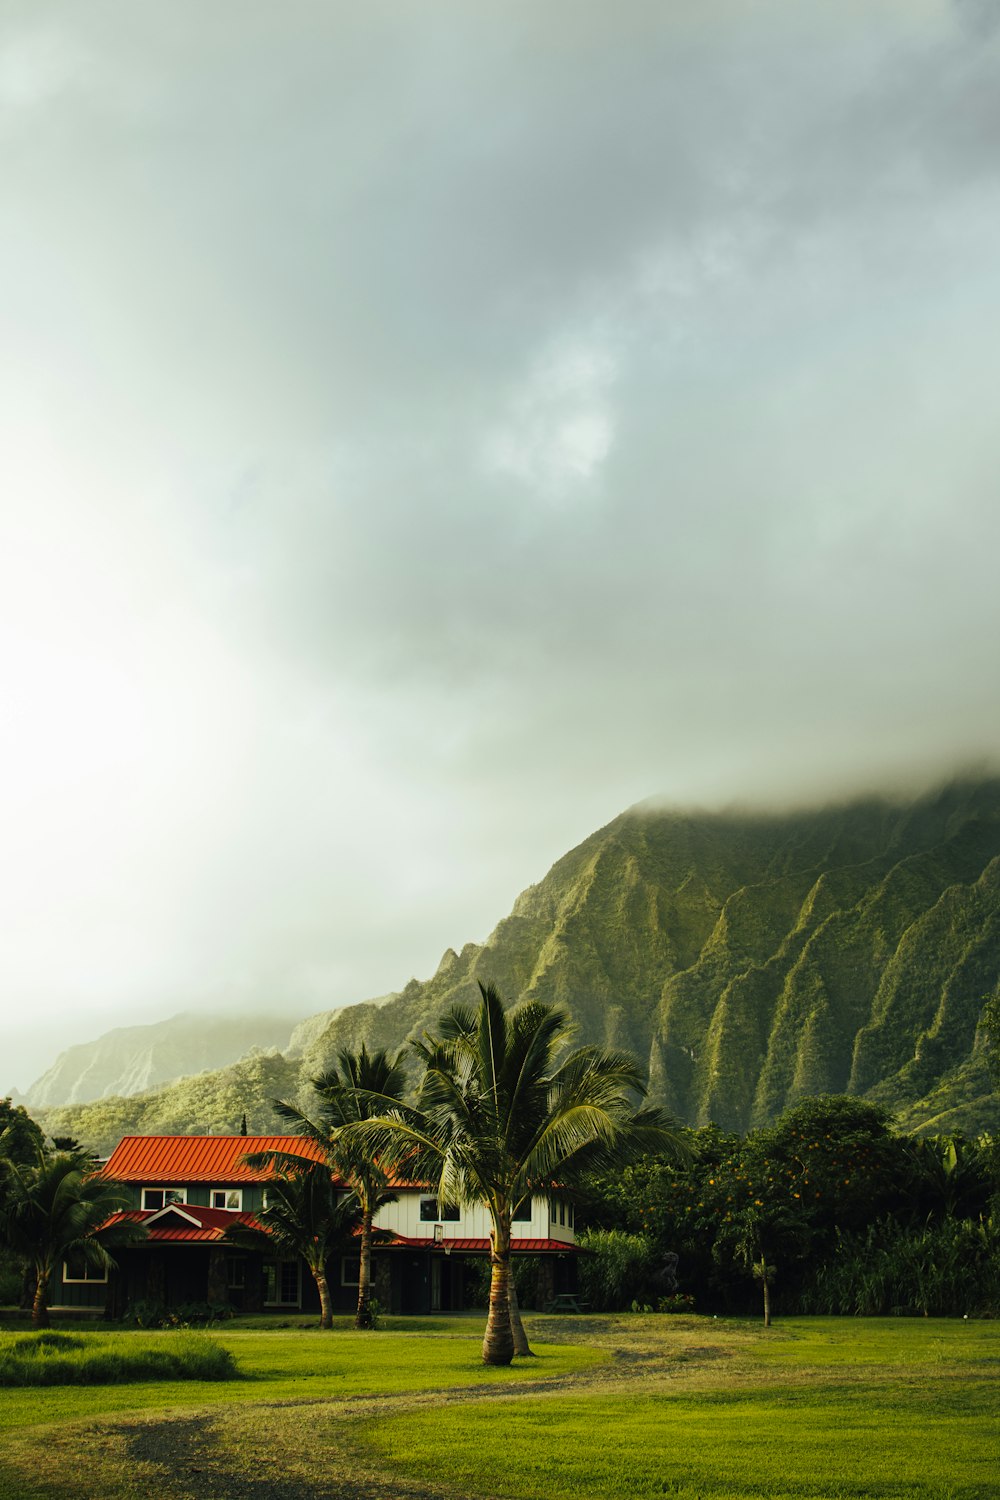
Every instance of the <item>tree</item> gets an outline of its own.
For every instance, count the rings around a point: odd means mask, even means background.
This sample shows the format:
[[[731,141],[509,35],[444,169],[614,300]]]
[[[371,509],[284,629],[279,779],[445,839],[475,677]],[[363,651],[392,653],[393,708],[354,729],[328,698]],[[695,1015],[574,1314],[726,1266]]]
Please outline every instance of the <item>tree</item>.
[[[38,1152],[44,1148],[44,1134],[23,1106],[15,1106],[10,1097],[0,1099],[0,1159],[28,1165],[34,1162]]]
[[[509,1297],[512,1216],[518,1207],[536,1193],[575,1179],[583,1169],[614,1157],[620,1162],[645,1150],[668,1149],[678,1142],[670,1120],[657,1109],[636,1109],[632,1101],[645,1095],[645,1085],[631,1056],[587,1046],[568,1052],[569,1022],[564,1012],[529,1000],[507,1012],[494,984],[481,985],[478,1007],[455,1006],[440,1022],[440,1034],[412,1044],[425,1067],[415,1107],[382,1105],[378,1115],[372,1098],[370,1119],[342,1131],[342,1138],[359,1142],[390,1170],[437,1182],[439,1199],[445,1203],[481,1202],[491,1219],[491,1277],[489,1311],[482,1356],[486,1364],[509,1365],[515,1352]]]
[[[142,1239],[146,1233],[140,1225],[129,1221],[107,1222],[126,1202],[116,1184],[92,1171],[90,1161],[78,1153],[62,1152],[49,1156],[39,1152],[33,1165],[10,1162],[6,1168],[6,1190],[0,1210],[0,1238],[31,1267],[34,1280],[32,1321],[34,1328],[48,1327],[48,1300],[51,1277],[59,1262],[70,1256],[79,1257],[88,1265],[104,1269],[115,1267],[110,1249]]]
[[[314,1141],[323,1149],[328,1166],[356,1195],[360,1216],[360,1259],[358,1299],[355,1326],[360,1329],[371,1328],[371,1257],[374,1217],[382,1206],[396,1200],[378,1156],[364,1139],[348,1135],[345,1128],[365,1121],[374,1113],[401,1104],[407,1084],[406,1072],[398,1055],[391,1056],[383,1049],[370,1054],[364,1044],[356,1054],[345,1048],[337,1052],[337,1065],[311,1081],[319,1102],[315,1120],[287,1102],[274,1100],[275,1111],[294,1126],[298,1134]],[[288,1154],[276,1153],[273,1159],[287,1164]]]
[[[321,1309],[320,1328],[332,1328],[332,1305],[326,1268],[331,1255],[348,1244],[357,1219],[357,1206],[353,1197],[343,1202],[325,1163],[299,1160],[296,1167],[279,1171],[268,1185],[267,1207],[254,1213],[260,1228],[244,1225],[233,1225],[228,1236],[235,1245],[303,1258],[317,1286]]]

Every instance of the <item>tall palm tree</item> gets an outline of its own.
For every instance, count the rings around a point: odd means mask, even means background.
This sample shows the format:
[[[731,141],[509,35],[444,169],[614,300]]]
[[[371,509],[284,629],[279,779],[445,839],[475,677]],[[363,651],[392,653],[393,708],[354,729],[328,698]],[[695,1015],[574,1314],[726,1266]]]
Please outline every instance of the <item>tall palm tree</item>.
[[[367,1120],[375,1111],[401,1104],[407,1084],[406,1071],[399,1056],[392,1056],[383,1049],[370,1054],[363,1043],[358,1053],[340,1048],[336,1065],[311,1081],[318,1103],[314,1119],[286,1101],[275,1101],[275,1110],[294,1126],[296,1133],[317,1142],[324,1151],[329,1168],[355,1193],[360,1216],[360,1262],[358,1300],[355,1325],[359,1329],[371,1328],[371,1258],[374,1216],[383,1205],[396,1200],[378,1156],[363,1140],[344,1134],[344,1129]],[[288,1154],[273,1153],[273,1159],[280,1164],[286,1162]]]
[[[93,1172],[93,1163],[78,1152],[60,1152],[50,1155],[40,1151],[31,1165],[8,1161],[5,1165],[5,1190],[0,1211],[0,1239],[27,1262],[34,1280],[32,1323],[35,1328],[47,1327],[50,1282],[57,1265],[69,1256],[79,1256],[88,1265],[101,1269],[115,1268],[110,1249],[144,1239],[145,1232],[139,1224],[126,1221],[108,1225],[108,1220],[128,1202],[117,1185]]]
[[[482,1359],[489,1364],[509,1364],[516,1350],[510,1314],[511,1218],[521,1203],[558,1182],[567,1184],[586,1167],[626,1160],[648,1150],[683,1150],[672,1120],[657,1109],[637,1109],[633,1101],[645,1094],[645,1084],[631,1056],[587,1046],[568,1052],[570,1024],[564,1012],[529,1000],[506,1012],[496,986],[481,984],[478,1007],[455,1006],[441,1021],[439,1035],[413,1044],[425,1067],[415,1108],[368,1099],[368,1119],[343,1130],[341,1136],[376,1154],[385,1169],[438,1181],[441,1200],[485,1204],[491,1219],[491,1288]]]
[[[326,1270],[327,1263],[335,1252],[348,1246],[357,1218],[357,1208],[353,1198],[342,1202],[326,1164],[299,1159],[296,1167],[278,1170],[268,1185],[267,1206],[253,1214],[260,1227],[233,1225],[227,1236],[237,1246],[274,1252],[305,1260],[316,1285],[321,1307],[320,1328],[332,1328],[332,1302]]]

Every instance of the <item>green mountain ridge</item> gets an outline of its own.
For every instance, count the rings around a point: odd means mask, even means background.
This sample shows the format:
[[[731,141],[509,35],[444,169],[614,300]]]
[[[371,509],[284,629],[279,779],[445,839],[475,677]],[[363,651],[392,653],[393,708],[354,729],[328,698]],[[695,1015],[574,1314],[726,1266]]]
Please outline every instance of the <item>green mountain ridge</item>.
[[[245,1107],[257,1129],[275,1126],[268,1101],[276,1092],[306,1100],[308,1079],[324,1068],[337,1046],[398,1046],[430,1025],[449,1004],[475,997],[477,980],[493,979],[508,999],[529,997],[566,1006],[578,1026],[578,1040],[629,1048],[648,1064],[651,1096],[686,1121],[742,1130],[766,1122],[803,1095],[824,1092],[867,1094],[894,1108],[906,1129],[975,1131],[1000,1126],[1000,1109],[988,1076],[978,1023],[983,1004],[1000,982],[1000,779],[956,782],[908,804],[872,797],[837,807],[786,813],[686,813],[641,806],[626,812],[561,858],[542,881],[524,891],[485,942],[446,951],[434,975],[397,993],[305,1022],[296,1056],[252,1060],[163,1089],[128,1102],[129,1129],[233,1129]],[[105,1146],[112,1138],[114,1100],[45,1114],[45,1127]]]

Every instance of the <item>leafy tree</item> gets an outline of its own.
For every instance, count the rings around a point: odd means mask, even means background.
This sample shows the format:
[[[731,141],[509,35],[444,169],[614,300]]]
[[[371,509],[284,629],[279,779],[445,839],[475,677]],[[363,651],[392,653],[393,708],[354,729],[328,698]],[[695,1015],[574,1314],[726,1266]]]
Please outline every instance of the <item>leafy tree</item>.
[[[23,1106],[15,1106],[10,1097],[0,1099],[0,1159],[23,1164],[31,1164],[44,1146],[44,1137],[41,1129]]]
[[[399,1058],[381,1049],[371,1055],[364,1044],[356,1054],[344,1048],[337,1053],[337,1065],[311,1081],[318,1103],[315,1120],[285,1101],[274,1101],[275,1112],[294,1126],[296,1133],[315,1141],[324,1151],[329,1169],[352,1189],[360,1211],[360,1264],[358,1301],[355,1326],[362,1329],[371,1328],[371,1257],[374,1217],[382,1206],[395,1200],[386,1171],[366,1140],[346,1134],[345,1128],[367,1120],[372,1114],[401,1103],[406,1087],[406,1072]],[[287,1164],[288,1156],[275,1152],[272,1159]]]
[[[986,1213],[993,1182],[991,1137],[984,1137],[978,1142],[970,1142],[958,1135],[919,1138],[909,1143],[911,1174],[909,1186],[914,1217],[921,1221],[933,1218],[962,1218],[977,1217]]]
[[[32,1321],[35,1328],[48,1327],[48,1300],[51,1277],[59,1262],[70,1256],[80,1256],[86,1264],[100,1268],[114,1268],[111,1249],[143,1239],[145,1231],[132,1221],[107,1222],[126,1203],[116,1184],[90,1170],[91,1164],[77,1153],[59,1153],[49,1156],[39,1152],[33,1164],[8,1163],[6,1177],[6,1193],[0,1209],[0,1239],[31,1266],[34,1279]]]
[[[357,1205],[353,1197],[343,1202],[325,1163],[303,1162],[300,1157],[297,1167],[279,1170],[268,1185],[267,1206],[254,1215],[261,1228],[235,1224],[227,1235],[236,1245],[302,1258],[306,1262],[317,1288],[321,1307],[320,1328],[332,1328],[332,1303],[326,1269],[332,1255],[349,1244],[357,1219]]]
[[[491,1218],[491,1286],[483,1359],[488,1364],[509,1364],[516,1350],[509,1295],[512,1216],[519,1205],[557,1180],[566,1184],[600,1160],[627,1160],[629,1155],[678,1144],[670,1119],[656,1109],[636,1109],[632,1101],[646,1091],[632,1057],[587,1046],[568,1053],[569,1021],[563,1012],[529,1000],[506,1012],[496,986],[480,984],[481,1000],[477,1007],[455,1006],[440,1022],[440,1032],[413,1045],[425,1068],[415,1107],[397,1105],[343,1133],[373,1150],[385,1167],[437,1182],[442,1202],[484,1204]]]

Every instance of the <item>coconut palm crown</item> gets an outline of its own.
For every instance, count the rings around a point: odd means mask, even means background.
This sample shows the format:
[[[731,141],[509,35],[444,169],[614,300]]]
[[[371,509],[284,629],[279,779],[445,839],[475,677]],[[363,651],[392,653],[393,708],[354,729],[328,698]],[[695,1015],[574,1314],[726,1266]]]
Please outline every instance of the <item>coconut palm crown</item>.
[[[353,1195],[343,1200],[332,1179],[327,1164],[320,1162],[304,1162],[299,1157],[297,1166],[288,1170],[277,1169],[267,1188],[267,1206],[254,1214],[258,1227],[236,1224],[229,1229],[228,1238],[238,1246],[304,1260],[315,1282],[320,1302],[320,1328],[331,1329],[333,1310],[326,1265],[333,1254],[350,1248],[358,1213]]]
[[[358,1204],[360,1267],[356,1328],[371,1328],[371,1254],[374,1216],[382,1206],[396,1200],[378,1155],[344,1129],[365,1121],[374,1110],[400,1104],[408,1082],[401,1059],[382,1049],[370,1054],[363,1043],[359,1051],[338,1050],[336,1065],[311,1081],[318,1105],[310,1116],[286,1101],[274,1101],[275,1112],[292,1124],[296,1134],[313,1140],[323,1149],[329,1169],[353,1191]],[[266,1158],[283,1170],[294,1170],[294,1154],[273,1152]]]
[[[128,1202],[118,1185],[93,1171],[93,1162],[78,1151],[49,1153],[39,1150],[34,1164],[6,1161],[3,1203],[0,1212],[0,1240],[26,1261],[34,1277],[32,1323],[37,1329],[49,1326],[48,1303],[51,1279],[59,1263],[71,1255],[98,1269],[114,1268],[115,1263],[109,1251],[117,1246],[127,1245],[145,1237],[145,1229],[130,1220],[107,1222]]]
[[[491,1290],[483,1359],[488,1364],[509,1364],[516,1350],[510,1310],[511,1217],[522,1202],[557,1182],[568,1184],[586,1168],[623,1162],[647,1151],[680,1150],[680,1139],[672,1120],[658,1109],[635,1107],[646,1086],[633,1058],[626,1054],[585,1045],[569,1052],[570,1023],[564,1011],[529,1000],[507,1011],[494,984],[480,984],[479,1006],[456,1006],[441,1019],[439,1033],[412,1044],[425,1067],[415,1107],[368,1098],[368,1120],[343,1128],[340,1139],[355,1141],[376,1155],[384,1170],[437,1183],[442,1202],[484,1204],[491,1219]]]

